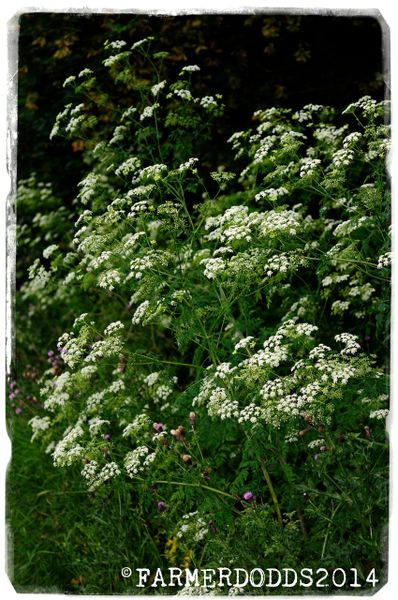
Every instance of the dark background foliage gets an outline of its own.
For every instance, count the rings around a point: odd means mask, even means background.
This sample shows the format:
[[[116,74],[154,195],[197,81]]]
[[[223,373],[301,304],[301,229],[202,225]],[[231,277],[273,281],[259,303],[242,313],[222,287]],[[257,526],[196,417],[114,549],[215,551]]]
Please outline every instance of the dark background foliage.
[[[148,35],[155,36],[157,49],[169,51],[165,74],[173,76],[185,62],[199,65],[202,70],[197,92],[222,93],[226,107],[221,138],[211,145],[209,152],[221,154],[226,151],[221,143],[233,132],[246,126],[254,110],[276,105],[300,108],[308,102],[342,107],[366,93],[381,100],[385,93],[383,77],[382,31],[380,22],[374,17],[356,16],[277,14],[248,14],[157,16],[126,14],[27,13],[20,16],[19,51],[19,72],[18,179],[26,178],[33,171],[43,180],[53,179],[55,192],[66,200],[72,197],[84,170],[80,155],[85,143],[81,139],[65,142],[58,138],[50,143],[49,134],[56,116],[66,103],[73,100],[73,91],[62,87],[63,82],[70,74],[77,74],[84,64],[88,67],[98,66],[104,41],[122,39],[132,43]]]
[[[247,127],[254,110],[274,106],[298,108],[310,102],[342,107],[366,94],[381,100],[386,94],[383,72],[382,30],[377,18],[359,16],[262,14],[240,15],[192,15],[167,17],[127,14],[26,13],[20,17],[18,96],[18,180],[36,172],[38,182],[51,181],[55,193],[44,201],[38,192],[32,205],[19,205],[17,222],[30,224],[37,211],[47,213],[64,203],[66,222],[77,185],[89,168],[82,155],[86,141],[81,139],[48,139],[56,116],[67,102],[77,102],[72,89],[61,86],[65,79],[87,66],[105,75],[101,84],[106,85],[106,68],[102,66],[104,40],[124,39],[130,45],[146,36],[155,35],[154,49],[169,51],[165,76],[174,77],[185,64],[197,64],[202,68],[194,90],[197,95],[222,93],[226,110],[207,152],[213,164],[222,164],[226,140],[232,132]],[[155,522],[145,521],[136,506],[134,496],[111,490],[101,503],[88,496],[77,470],[71,483],[71,474],[52,467],[51,458],[30,442],[29,413],[27,409],[12,427],[13,458],[8,481],[8,521],[12,530],[9,557],[14,570],[13,583],[18,591],[51,591],[71,593],[109,593],[126,592],[126,584],[119,575],[121,565],[163,564],[165,559],[148,541],[154,539],[160,548],[164,546],[164,532]],[[366,570],[382,568],[378,536],[365,546],[356,530],[352,535],[358,542],[355,549],[346,540],[347,523],[365,521],[371,515],[377,528],[386,514],[383,470],[387,470],[386,451],[381,437],[371,450],[360,440],[338,445],[342,482],[351,482],[334,528],[330,533],[326,564],[348,567],[365,564]],[[47,349],[36,340],[56,339],[64,324],[72,322],[75,313],[58,310],[57,314],[47,311],[45,319],[30,319],[24,307],[17,307],[19,326],[24,335],[24,344],[17,341],[16,370],[24,391],[36,403],[31,363],[43,370],[47,367]],[[314,470],[297,462],[293,466],[303,479],[296,475],[298,500],[310,516],[313,537],[302,544],[293,537],[276,539],[272,560],[279,562],[288,558],[293,566],[305,561],[317,566],[326,531],[315,509],[310,515],[308,489],[320,487],[327,494],[329,484],[318,481]],[[266,553],[263,531],[265,514],[261,513],[256,521],[251,513],[226,542],[232,551],[238,543],[244,547],[249,562],[257,552]],[[35,253],[40,256],[42,248],[32,247],[18,256],[22,279]],[[129,99],[109,87],[110,107],[116,102],[128,107]],[[353,444],[361,443],[365,448],[355,454],[357,463],[350,462]],[[58,218],[61,243],[69,243],[62,232],[67,229],[63,220]],[[113,126],[111,107],[102,117]],[[68,308],[79,314],[78,299]],[[140,74],[144,80],[149,74],[143,64]],[[153,495],[147,499],[155,505],[157,498]],[[366,480],[359,478],[370,467]],[[362,490],[372,490],[368,499]],[[277,471],[276,460],[270,469]],[[285,503],[293,502],[291,495]]]

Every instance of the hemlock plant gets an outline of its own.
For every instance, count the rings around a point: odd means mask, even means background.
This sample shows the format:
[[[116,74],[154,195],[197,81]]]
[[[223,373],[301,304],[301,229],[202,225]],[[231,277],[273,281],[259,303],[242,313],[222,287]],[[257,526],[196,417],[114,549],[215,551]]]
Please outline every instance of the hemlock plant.
[[[381,529],[386,520],[386,418],[388,414],[388,336],[390,264],[390,201],[385,162],[389,145],[388,104],[364,97],[340,112],[328,106],[308,105],[298,112],[282,108],[263,108],[254,113],[252,126],[229,137],[230,163],[210,165],[203,158],[215,120],[222,120],[223,105],[221,96],[194,96],[191,81],[201,75],[198,65],[186,65],[173,82],[162,79],[162,64],[168,53],[153,51],[151,37],[128,47],[124,41],[105,43],[104,67],[122,101],[117,105],[101,87],[104,76],[86,68],[63,83],[76,89],[77,104],[68,104],[58,116],[51,135],[83,140],[88,173],[80,183],[69,221],[62,209],[34,219],[49,244],[29,268],[29,275],[18,292],[21,303],[29,304],[29,319],[39,319],[42,311],[58,311],[66,329],[50,356],[51,366],[40,378],[41,408],[31,420],[32,440],[40,440],[57,468],[79,471],[89,493],[101,500],[112,490],[130,489],[146,520],[161,516],[165,540],[160,548],[168,565],[246,567],[253,565],[307,567],[305,555],[312,543],[316,566],[357,567],[363,583],[372,565],[381,574],[384,568]],[[20,184],[20,203],[49,189],[32,178]],[[152,79],[140,80],[133,68],[137,55],[151,67]],[[32,244],[28,227],[18,233],[23,249]],[[350,565],[340,541],[356,546]],[[65,226],[60,236],[58,212]]]

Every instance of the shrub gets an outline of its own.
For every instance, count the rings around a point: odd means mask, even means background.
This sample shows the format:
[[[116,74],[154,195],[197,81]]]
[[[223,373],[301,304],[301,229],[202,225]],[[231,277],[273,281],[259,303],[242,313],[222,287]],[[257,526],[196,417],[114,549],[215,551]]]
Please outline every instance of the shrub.
[[[385,420],[388,413],[388,343],[390,241],[389,188],[384,165],[389,139],[387,104],[364,97],[339,112],[330,107],[309,104],[299,111],[268,107],[253,114],[253,127],[230,136],[230,162],[209,166],[201,158],[211,140],[212,124],[223,116],[221,96],[194,96],[190,82],[200,75],[197,65],[185,65],[175,82],[163,80],[161,67],[168,53],[153,50],[151,37],[128,46],[123,40],[105,43],[104,67],[120,94],[120,105],[109,106],[99,75],[87,68],[64,81],[75,89],[77,100],[58,115],[52,134],[82,139],[88,172],[79,185],[72,216],[63,223],[63,237],[42,233],[49,244],[29,268],[29,276],[19,291],[21,303],[30,303],[30,320],[48,311],[58,315],[64,330],[40,380],[42,408],[30,419],[34,439],[40,439],[57,468],[80,472],[89,493],[99,501],[129,492],[145,523],[158,530],[153,568],[162,553],[167,566],[293,567],[356,568],[363,586],[372,567],[383,579],[387,454]],[[134,68],[137,55],[151,66],[153,80],[138,78]],[[126,592],[132,582],[119,583]],[[247,593],[260,593],[249,584]],[[61,225],[56,217],[53,232]]]

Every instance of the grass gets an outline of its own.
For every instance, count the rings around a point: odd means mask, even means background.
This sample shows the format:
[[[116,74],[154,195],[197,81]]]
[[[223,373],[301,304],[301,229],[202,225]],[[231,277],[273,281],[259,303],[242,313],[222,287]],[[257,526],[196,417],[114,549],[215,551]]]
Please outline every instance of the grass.
[[[8,547],[9,577],[17,593],[48,593],[109,594],[138,593],[137,588],[132,589],[132,580],[121,578],[120,573],[122,567],[146,567],[151,564],[161,566],[163,559],[159,552],[165,542],[158,524],[147,522],[134,503],[133,494],[114,489],[96,498],[88,495],[79,473],[54,468],[49,456],[44,455],[40,447],[30,442],[30,429],[25,418],[21,416],[13,418],[12,430],[13,452],[7,479],[7,520],[9,536]]]

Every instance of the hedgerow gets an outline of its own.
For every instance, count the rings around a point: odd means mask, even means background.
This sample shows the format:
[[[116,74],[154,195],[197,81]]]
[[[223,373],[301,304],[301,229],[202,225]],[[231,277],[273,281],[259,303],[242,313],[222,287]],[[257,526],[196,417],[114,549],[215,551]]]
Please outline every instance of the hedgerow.
[[[59,113],[51,135],[81,140],[87,170],[70,212],[55,200],[48,184],[38,183],[34,176],[20,183],[19,202],[27,216],[19,231],[19,254],[32,261],[17,293],[18,309],[28,316],[18,332],[21,345],[44,313],[54,315],[54,328],[63,327],[56,347],[46,348],[46,332],[41,340],[51,366],[31,379],[40,398],[30,420],[33,442],[40,442],[56,468],[70,471],[73,483],[81,479],[95,503],[131,494],[136,516],[156,531],[153,569],[160,554],[165,565],[184,567],[292,567],[356,568],[363,586],[372,567],[382,582],[385,577],[385,530],[387,515],[388,450],[386,431],[389,391],[390,199],[385,160],[389,145],[388,104],[365,96],[339,112],[332,107],[311,104],[298,111],[275,107],[256,110],[250,127],[229,137],[229,164],[210,164],[202,158],[212,140],[212,126],[222,121],[222,96],[194,96],[191,82],[202,75],[197,65],[185,65],[174,82],[161,76],[167,53],[153,48],[153,39],[146,38],[129,47],[124,40],[105,43],[103,67],[97,74],[87,67],[67,78],[64,85],[73,87],[77,100]],[[109,77],[119,98],[109,122],[110,96],[100,86]],[[134,65],[148,62],[148,79],[137,77]],[[121,590],[132,591],[132,582],[120,580]],[[249,584],[244,591],[253,595],[260,591]],[[35,213],[39,197],[44,209]]]

